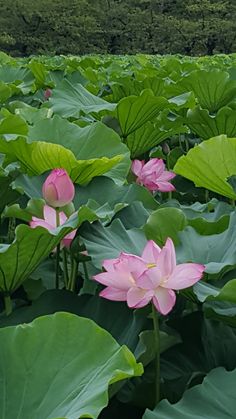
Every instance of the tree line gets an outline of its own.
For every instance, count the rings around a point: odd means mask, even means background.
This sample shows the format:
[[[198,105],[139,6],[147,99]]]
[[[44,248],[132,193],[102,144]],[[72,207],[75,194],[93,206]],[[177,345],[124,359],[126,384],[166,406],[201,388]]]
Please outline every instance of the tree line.
[[[27,56],[33,54],[71,54],[75,55],[92,53],[129,54],[141,53],[158,54],[209,55],[217,53],[230,53],[236,51],[236,5],[234,1],[220,0],[106,0],[41,0],[37,3],[30,0],[0,0],[0,49],[15,56]]]

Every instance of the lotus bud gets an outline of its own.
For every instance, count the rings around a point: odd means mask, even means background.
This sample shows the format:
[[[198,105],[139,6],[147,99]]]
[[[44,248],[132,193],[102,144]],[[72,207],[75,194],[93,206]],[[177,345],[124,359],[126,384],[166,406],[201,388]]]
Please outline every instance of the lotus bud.
[[[55,208],[59,207],[63,207],[66,205],[71,203],[74,197],[75,191],[74,185],[70,178],[65,170],[60,168],[61,169],[54,169],[47,178],[43,185],[42,192],[45,200],[47,204]]]
[[[47,88],[44,92],[44,99],[47,100],[52,96],[52,90],[49,88]]]

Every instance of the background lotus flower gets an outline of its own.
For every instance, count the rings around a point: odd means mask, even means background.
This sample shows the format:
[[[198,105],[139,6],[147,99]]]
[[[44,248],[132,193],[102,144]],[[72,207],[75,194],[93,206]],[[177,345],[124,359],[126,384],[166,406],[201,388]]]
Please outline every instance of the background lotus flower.
[[[74,185],[67,173],[64,169],[54,169],[47,178],[43,185],[42,193],[44,198],[49,205],[55,208],[64,206],[68,204],[72,201],[74,197],[75,191]]]
[[[45,100],[48,100],[52,95],[52,90],[49,88],[47,88],[44,92],[44,96]]]
[[[47,205],[45,205],[43,210],[44,218],[42,219],[36,217],[32,217],[32,222],[31,220],[30,225],[33,229],[39,226],[43,227],[50,231],[56,229],[57,227],[56,214],[56,210]],[[70,233],[63,238],[62,243],[65,247],[70,247],[70,245],[76,233],[76,230]],[[62,225],[66,222],[67,218],[67,216],[63,213],[65,212],[60,212],[59,215],[60,225]]]
[[[175,187],[169,182],[172,179],[177,175],[165,169],[165,165],[162,159],[152,158],[146,164],[144,160],[136,160],[133,161],[131,169],[137,177],[136,182],[144,186],[151,191],[155,192],[156,191],[167,192],[174,191]]]
[[[193,263],[176,264],[176,260],[175,249],[172,240],[168,238],[165,245],[162,249],[152,241],[148,241],[144,249],[141,257],[121,253],[119,259],[104,260],[103,267],[108,271],[94,276],[95,280],[107,286],[100,294],[101,296],[111,300],[116,300],[127,301],[128,306],[132,308],[139,308],[143,307],[152,301],[156,308],[161,314],[166,315],[171,311],[175,304],[176,296],[174,291],[190,287],[201,279],[205,266]]]

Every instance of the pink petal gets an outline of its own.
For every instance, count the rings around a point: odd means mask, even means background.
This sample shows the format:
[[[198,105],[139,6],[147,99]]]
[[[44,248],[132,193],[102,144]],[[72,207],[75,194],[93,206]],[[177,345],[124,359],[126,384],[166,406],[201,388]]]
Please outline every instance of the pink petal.
[[[161,287],[160,287],[155,291],[155,295],[153,298],[153,302],[156,308],[161,314],[165,315],[169,313],[171,311],[175,304],[176,300],[176,296],[174,292],[174,291],[168,289],[168,290]]]
[[[155,190],[159,190],[161,192],[169,192],[174,191],[176,190],[174,186],[173,184],[172,186],[172,184],[168,182],[164,182],[164,181],[162,182],[158,180],[157,183],[157,189]]]
[[[155,182],[147,180],[148,179],[143,179],[140,183],[146,187],[149,191],[154,192],[158,190],[158,186]]]
[[[184,263],[186,264],[181,264],[176,266],[171,275],[166,282],[162,286],[166,288],[175,289],[173,290],[178,290],[190,287],[202,278],[205,267],[204,265],[192,263]]]
[[[155,264],[159,253],[161,252],[161,248],[152,240],[149,240],[146,245],[142,253],[142,255],[141,257],[149,264],[153,263]]]
[[[146,174],[144,175],[148,175],[155,174],[156,178],[160,176],[161,174],[165,169],[165,165],[162,159],[152,158],[154,159],[151,159],[144,165],[143,170],[142,172]]]
[[[146,263],[141,257],[134,255],[121,252],[118,262],[114,264],[114,271],[117,273],[119,271],[125,272],[130,274],[135,278],[140,276],[147,268]]]
[[[60,225],[63,225],[67,220],[68,219],[64,212],[61,212],[59,213]]]
[[[113,288],[117,288],[117,289],[126,291],[130,288],[135,285],[135,282],[129,272],[128,273],[124,272],[104,272],[94,276],[93,279],[102,284]]]
[[[144,160],[140,161],[141,160],[133,160],[132,164],[131,169],[136,176],[139,176],[141,173],[142,169],[144,165]]]
[[[56,210],[53,208],[47,205],[45,205],[44,208],[44,219],[47,223],[51,225],[51,228],[55,229],[56,227]]]
[[[108,259],[104,260],[102,265],[105,269],[107,271],[114,271],[114,266],[119,260],[119,258],[114,258],[116,259]]]
[[[162,278],[164,279],[169,277],[176,266],[176,260],[174,244],[170,238],[168,238],[165,245],[162,249],[158,256],[156,263],[162,274]]]
[[[63,245],[68,248],[69,248],[76,234],[76,230],[75,230],[70,233],[66,235],[62,241]]]
[[[176,177],[176,174],[172,172],[168,171],[164,171],[159,177],[158,179],[158,183],[159,181],[163,182],[163,181],[165,182],[170,180]]]
[[[163,279],[162,274],[158,266],[156,267],[150,268],[145,271],[140,277],[136,279],[136,282],[137,286],[143,289],[149,290],[153,290],[154,289],[160,285]]]
[[[134,308],[140,308],[146,306],[151,300],[154,294],[153,291],[147,291],[140,288],[134,287],[132,288],[130,288],[127,294],[127,303],[129,307]]]
[[[115,288],[110,287],[106,287],[103,291],[101,291],[99,295],[104,298],[115,301],[126,301],[127,296],[127,292],[125,291],[120,290]]]
[[[32,217],[32,221],[29,223],[31,228],[35,228],[39,226],[43,227],[49,231],[54,230],[54,227],[53,227],[45,221],[36,217]]]

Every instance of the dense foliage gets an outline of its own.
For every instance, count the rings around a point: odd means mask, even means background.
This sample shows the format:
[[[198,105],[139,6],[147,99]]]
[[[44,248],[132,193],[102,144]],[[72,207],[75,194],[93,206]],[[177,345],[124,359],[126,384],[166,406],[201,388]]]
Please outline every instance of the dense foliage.
[[[15,59],[1,52],[0,57],[0,210],[1,214],[0,277],[0,409],[2,419],[76,419],[83,417],[106,419],[162,419],[179,418],[226,419],[235,417],[236,337],[236,183],[236,61],[234,55],[198,59],[139,55],[131,57],[94,56]],[[163,255],[161,268],[164,279],[158,286],[168,288],[172,299],[172,306],[165,310],[156,303],[157,311],[148,303],[159,289],[150,281],[144,293],[147,302],[138,305],[133,301],[127,306],[126,301],[110,301],[100,296],[114,295],[113,276],[119,289],[119,272],[125,285],[122,269],[114,274],[113,265],[122,252],[128,253],[131,261],[150,256],[142,250],[150,245]],[[171,268],[167,276],[165,271],[169,265],[168,255],[174,252],[173,241],[178,263],[186,272],[180,286],[175,286],[177,271]],[[189,263],[204,270],[204,276],[190,281],[193,271],[189,272]],[[147,274],[159,264],[147,262]],[[110,281],[110,290],[104,289],[104,277]],[[160,383],[160,403],[157,397],[157,383]],[[154,163],[159,165],[155,172],[149,170]],[[56,220],[53,212],[64,212]],[[169,253],[164,246],[168,237]],[[160,352],[160,371],[157,366]],[[158,342],[157,322],[160,327]]]
[[[236,45],[236,6],[233,0],[125,0],[72,0],[68,1],[60,0],[42,0],[36,3],[29,0],[14,0],[10,1],[0,0],[0,48],[5,51],[18,56],[43,53],[60,54],[83,54],[87,53],[132,54],[139,52],[155,54],[162,54],[177,53],[191,55],[200,55],[218,53],[230,53],[235,51]]]

